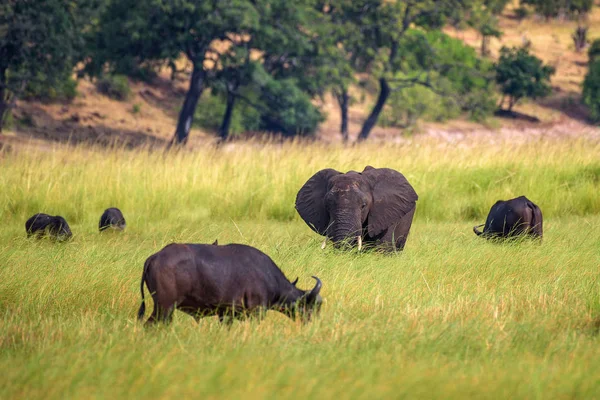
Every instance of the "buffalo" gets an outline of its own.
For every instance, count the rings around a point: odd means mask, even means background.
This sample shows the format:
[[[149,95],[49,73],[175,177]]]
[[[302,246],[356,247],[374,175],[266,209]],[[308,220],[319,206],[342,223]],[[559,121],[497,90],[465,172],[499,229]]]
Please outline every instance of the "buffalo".
[[[27,235],[29,238],[33,235],[38,238],[46,236],[56,240],[66,240],[72,238],[72,233],[66,220],[61,216],[53,216],[42,213],[37,213],[28,219],[25,224]]]
[[[478,235],[489,239],[498,238],[512,238],[524,235],[535,238],[542,238],[543,232],[543,220],[541,211],[538,206],[524,196],[522,196],[505,201],[497,201],[491,208],[485,224],[476,226],[472,230]],[[483,233],[477,229],[484,225]]]
[[[104,211],[100,218],[99,225],[99,230],[100,232],[104,231],[109,228],[112,228],[116,230],[124,230],[126,226],[126,222],[124,217],[121,211],[117,208],[109,208]]]
[[[152,296],[154,303],[154,310],[145,325],[151,325],[157,322],[170,323],[175,308],[192,316],[198,322],[203,317],[217,315],[222,323],[232,324],[234,318],[261,317],[266,310],[278,311],[294,320],[299,315],[304,323],[310,319],[312,314],[319,312],[322,300],[319,294],[322,284],[318,278],[313,276],[317,283],[312,290],[306,291],[296,288],[295,283],[290,282],[269,256],[255,248],[241,244],[216,245],[200,244],[180,244],[174,243],[168,245],[148,258],[145,262],[140,287],[142,302],[138,312],[138,320],[142,320],[145,312],[144,281]]]

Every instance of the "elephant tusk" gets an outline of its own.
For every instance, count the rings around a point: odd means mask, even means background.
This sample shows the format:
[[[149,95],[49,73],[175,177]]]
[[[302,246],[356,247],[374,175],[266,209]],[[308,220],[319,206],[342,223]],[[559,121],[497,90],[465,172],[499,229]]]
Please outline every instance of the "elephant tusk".
[[[358,251],[361,251],[362,247],[362,236],[358,236]]]
[[[327,242],[327,237],[326,237],[321,246],[321,249],[325,249]]]

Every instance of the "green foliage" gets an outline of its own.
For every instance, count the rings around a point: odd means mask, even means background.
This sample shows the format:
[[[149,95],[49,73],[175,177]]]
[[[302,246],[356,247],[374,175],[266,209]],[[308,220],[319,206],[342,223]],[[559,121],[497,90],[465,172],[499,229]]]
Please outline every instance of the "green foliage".
[[[22,95],[24,90],[28,90],[30,95],[40,96],[49,98],[58,97],[68,97],[74,94],[75,85],[66,78],[77,61],[81,58],[83,43],[80,33],[85,26],[91,1],[74,2],[70,0],[8,0],[0,3],[0,126],[8,108]],[[54,86],[58,87],[54,93],[47,89]]]
[[[291,79],[285,79],[281,80],[271,80],[261,89],[260,100],[263,105],[261,115],[261,129],[273,132],[280,132],[288,136],[299,135],[309,135],[315,132],[319,123],[323,121],[324,117],[318,109],[312,103],[309,95],[304,92],[297,86],[297,82]]]
[[[408,128],[416,124],[419,119],[430,121],[445,121],[459,116],[461,111],[459,106],[452,98],[441,96],[424,87],[418,86],[412,86],[393,93],[388,102],[388,104],[382,113],[380,121],[380,125],[386,127],[388,126],[393,127]]]
[[[561,14],[572,17],[586,14],[590,11],[594,4],[594,0],[521,0],[521,5],[528,5],[532,6],[536,13],[548,19],[560,16]]]
[[[598,59],[600,59],[600,39],[595,39],[591,44],[588,50],[588,59],[590,64]]]
[[[500,86],[502,94],[509,97],[509,111],[521,99],[526,97],[535,98],[544,97],[551,93],[550,78],[556,72],[552,66],[544,65],[541,60],[530,53],[528,48],[524,47],[518,48],[511,48],[503,47],[500,52],[500,57],[496,67],[496,81]]]
[[[131,91],[127,77],[123,75],[104,75],[97,80],[96,85],[98,91],[103,94],[109,97],[120,101],[124,101],[128,99],[131,94]]]
[[[589,109],[591,120],[596,123],[600,123],[600,59],[596,59],[590,63],[588,72],[585,77],[583,84],[583,89],[582,98],[583,102]]]
[[[528,17],[529,17],[530,13],[529,9],[525,6],[521,5],[515,9],[515,15],[518,20],[522,20]]]
[[[474,49],[458,39],[452,38],[442,32],[436,31],[425,33],[416,30],[408,32],[401,51],[405,52],[403,69],[408,72],[396,74],[395,79],[401,82],[408,81],[411,77],[428,76],[426,84],[394,91],[382,116],[384,124],[395,126],[409,126],[415,123],[418,118],[435,121],[443,121],[457,116],[466,111],[472,119],[481,120],[492,114],[495,107],[495,89],[490,79],[493,66],[489,61],[477,57]],[[435,72],[427,71],[435,68]]]
[[[69,101],[75,98],[77,94],[77,81],[72,76],[71,71],[67,69],[63,72],[61,76],[56,76],[51,79],[49,79],[40,72],[39,71],[36,77],[28,82],[21,97],[24,99],[35,99],[45,101]]]
[[[206,130],[216,133],[220,128],[225,112],[226,103],[223,95],[218,95],[205,93],[200,100],[195,112],[194,119],[196,125]],[[234,109],[230,129],[230,135],[234,136],[249,131],[255,131],[260,129],[260,114],[255,108],[242,101],[238,101]]]

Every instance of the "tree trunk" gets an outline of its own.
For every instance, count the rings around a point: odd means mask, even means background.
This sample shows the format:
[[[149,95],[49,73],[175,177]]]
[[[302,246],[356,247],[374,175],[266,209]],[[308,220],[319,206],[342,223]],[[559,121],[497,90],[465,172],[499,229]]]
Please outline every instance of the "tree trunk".
[[[175,134],[172,140],[171,144],[185,144],[187,141],[193,120],[193,118],[198,101],[205,87],[205,72],[201,63],[194,63],[192,74],[190,80],[190,85],[184,101],[183,106],[180,112]]]
[[[342,137],[344,143],[348,142],[349,137],[348,126],[348,117],[349,99],[348,90],[344,86],[340,93],[336,94],[337,101],[340,107],[341,117],[341,123],[340,130]]]
[[[2,84],[1,82],[0,85],[0,133],[2,133],[4,124],[5,123],[5,119],[8,114],[8,111],[10,107],[9,104],[8,99],[6,95],[6,90]]]
[[[5,80],[7,67],[3,65],[0,69],[0,133],[2,132],[8,108],[9,108],[8,100],[7,91],[5,84]]]
[[[588,28],[586,27],[578,26],[574,33],[573,32],[572,38],[574,42],[576,52],[580,52],[586,47],[587,43],[587,32]]]
[[[380,92],[376,103],[373,109],[368,117],[363,124],[361,131],[358,137],[358,141],[362,141],[367,139],[372,129],[375,125],[382,111],[386,101],[390,94],[390,88],[388,83],[386,79],[382,77],[379,80],[380,88]]]
[[[226,108],[222,123],[219,129],[219,135],[220,139],[224,141],[228,138],[234,108],[236,99],[234,94],[228,91],[227,95]]]
[[[486,56],[489,55],[489,40],[490,40],[489,36],[482,35],[481,50],[481,54],[482,56]]]

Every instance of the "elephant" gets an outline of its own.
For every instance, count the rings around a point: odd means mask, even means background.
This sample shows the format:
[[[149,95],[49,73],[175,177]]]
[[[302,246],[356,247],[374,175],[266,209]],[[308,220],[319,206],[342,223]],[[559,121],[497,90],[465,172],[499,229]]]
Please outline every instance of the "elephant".
[[[490,239],[495,238],[511,238],[523,235],[541,239],[543,235],[543,219],[541,211],[539,207],[524,196],[521,196],[516,198],[505,201],[501,200],[496,202],[491,208],[485,224],[473,227],[474,234]],[[483,233],[477,229],[484,225]]]
[[[403,250],[409,233],[416,207],[418,196],[414,189],[400,172],[387,168],[376,168],[367,165],[362,172],[350,171],[344,174],[333,169],[323,169],[312,176],[299,191],[296,198],[295,207],[300,216],[312,230],[326,238],[323,247],[328,239],[332,240],[335,246],[339,247],[343,242],[351,246],[357,244],[360,251],[364,243],[388,251]]]

